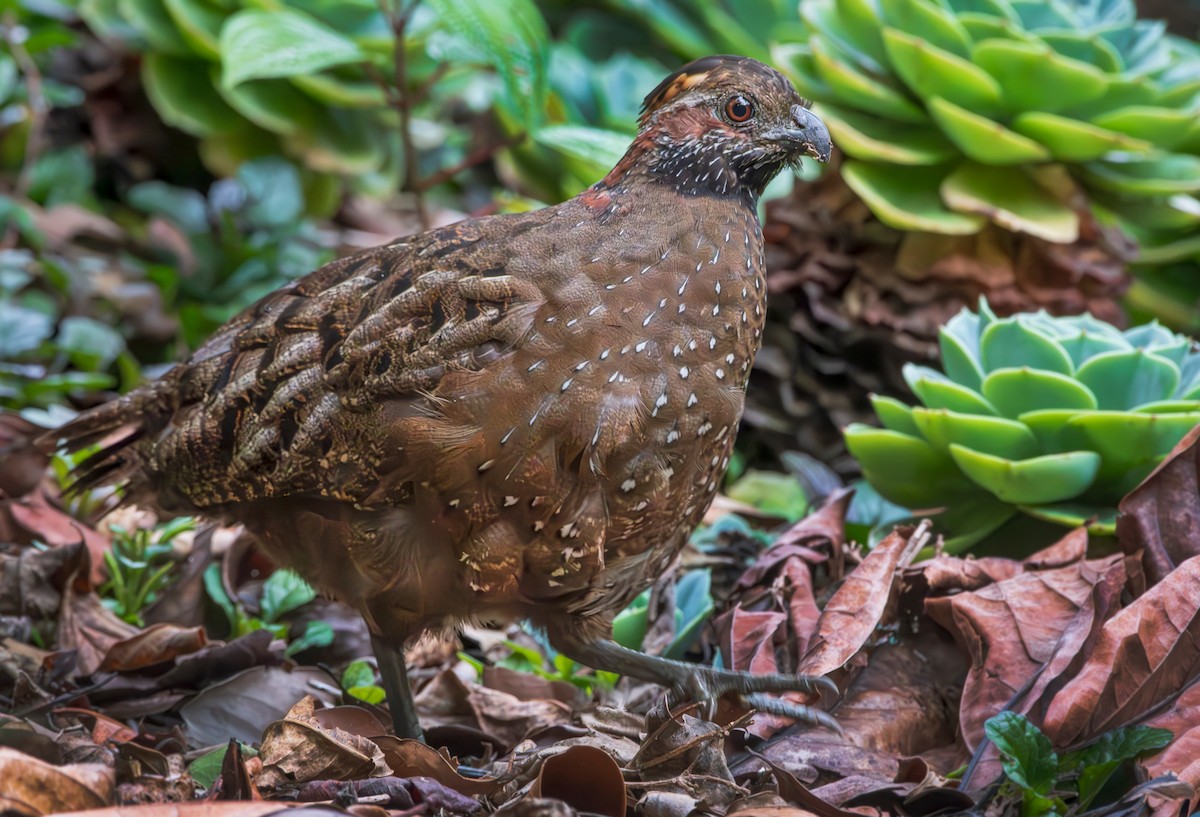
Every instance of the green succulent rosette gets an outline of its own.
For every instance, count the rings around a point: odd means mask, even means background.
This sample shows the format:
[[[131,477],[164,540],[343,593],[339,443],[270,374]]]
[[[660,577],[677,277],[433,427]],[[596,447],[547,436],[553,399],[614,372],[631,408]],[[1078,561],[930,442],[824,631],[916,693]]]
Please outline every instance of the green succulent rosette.
[[[846,445],[859,462],[865,478],[884,498],[911,509],[948,508],[955,518],[955,548],[967,548],[1019,514],[1069,526],[1089,524],[1094,532],[1112,533],[1117,502],[1146,476],[1200,420],[1200,355],[1192,340],[1152,322],[1123,332],[1089,315],[1054,318],[1041,311],[998,319],[983,301],[977,314],[965,309],[940,330],[941,371],[917,365],[906,366],[905,377],[919,403],[911,406],[891,397],[872,397],[882,428],[854,423],[845,429]]]
[[[841,168],[844,179],[881,221],[897,229],[956,235],[974,234],[990,224],[1057,243],[1073,243],[1081,233],[1081,209],[1114,221],[1138,242],[1144,263],[1159,265],[1200,257],[1200,54],[1196,43],[1166,34],[1163,23],[1137,19],[1132,0],[803,0],[799,9],[809,31],[806,41],[778,46],[774,56],[806,96],[812,97],[846,158]]]

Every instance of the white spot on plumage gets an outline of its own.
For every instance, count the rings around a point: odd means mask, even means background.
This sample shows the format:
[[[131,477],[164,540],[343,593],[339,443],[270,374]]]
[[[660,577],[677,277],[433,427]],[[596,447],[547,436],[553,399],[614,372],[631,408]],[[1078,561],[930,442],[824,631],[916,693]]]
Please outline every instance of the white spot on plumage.
[[[718,380],[723,380],[725,376],[725,372],[723,368],[717,368],[714,373]]]
[[[717,342],[715,336],[710,337],[708,344],[710,350],[715,349]]]
[[[667,434],[666,438],[666,442],[670,444],[676,441],[680,438],[680,432],[677,430],[672,430]]]
[[[532,528],[534,532],[539,532],[543,530],[545,526],[545,522],[540,520],[533,523]]]
[[[460,505],[460,499],[453,499],[448,503],[451,508],[458,508]]]
[[[504,507],[510,507],[518,503],[518,497],[509,495],[504,497]]]
[[[533,372],[546,362],[543,360],[539,360],[527,367],[527,372]]]
[[[611,348],[606,348],[600,353],[599,358],[601,360],[606,360],[609,356],[611,352]]]
[[[682,379],[687,379],[690,373],[688,366],[684,366],[679,369],[679,373]]]
[[[483,463],[478,467],[477,471],[481,473],[485,472],[491,468],[495,463],[495,459],[489,459]]]
[[[560,391],[565,392],[569,388],[573,381],[573,378],[569,378],[563,382],[560,388]]]
[[[690,394],[688,399],[685,405],[690,408],[698,403],[698,398],[694,392]]]
[[[636,482],[633,478],[624,480],[621,485],[621,490],[624,492],[628,492],[633,490],[636,486]]]

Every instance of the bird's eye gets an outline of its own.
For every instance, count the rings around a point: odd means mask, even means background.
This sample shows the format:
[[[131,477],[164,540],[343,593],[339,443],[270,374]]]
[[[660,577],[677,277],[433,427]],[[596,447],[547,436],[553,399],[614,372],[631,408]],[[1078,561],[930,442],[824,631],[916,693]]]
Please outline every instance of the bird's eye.
[[[754,111],[753,104],[745,96],[737,95],[732,97],[726,102],[725,109],[726,116],[733,122],[738,123],[742,123],[747,121],[752,118]]]

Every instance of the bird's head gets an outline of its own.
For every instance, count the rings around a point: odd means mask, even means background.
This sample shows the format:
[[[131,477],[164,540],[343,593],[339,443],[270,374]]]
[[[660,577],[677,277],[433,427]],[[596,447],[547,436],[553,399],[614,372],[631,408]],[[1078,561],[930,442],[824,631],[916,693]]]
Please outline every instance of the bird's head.
[[[756,197],[771,179],[786,167],[797,165],[804,155],[825,163],[830,157],[831,143],[827,128],[782,74],[758,61],[745,57],[717,55],[695,60],[664,79],[645,99],[634,144],[613,174],[623,175],[636,167],[690,195],[735,195],[748,193]]]

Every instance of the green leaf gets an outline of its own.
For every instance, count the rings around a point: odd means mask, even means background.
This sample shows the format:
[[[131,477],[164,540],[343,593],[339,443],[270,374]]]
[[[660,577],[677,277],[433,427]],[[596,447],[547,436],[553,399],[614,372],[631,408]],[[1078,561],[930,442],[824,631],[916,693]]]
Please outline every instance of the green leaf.
[[[890,430],[914,436],[920,436],[920,431],[913,419],[913,409],[896,399],[880,395],[872,394],[870,398],[872,406],[884,427]]]
[[[814,67],[831,91],[832,97],[840,103],[896,121],[917,124],[928,123],[928,118],[923,110],[906,97],[903,90],[873,76],[838,58],[838,54],[819,37],[814,37],[810,42]]]
[[[249,9],[237,12],[227,20],[221,30],[220,47],[224,56],[222,84],[231,88],[250,79],[289,77],[314,73],[334,66],[364,61],[367,57],[358,45],[309,15],[290,9],[281,8],[270,11]]]
[[[1162,749],[1172,741],[1174,735],[1168,730],[1139,725],[1114,730],[1101,735],[1097,742],[1087,748],[1067,756],[1060,762],[1060,770],[1079,769],[1079,808],[1085,810],[1099,793],[1112,774],[1122,763]]]
[[[951,445],[958,444],[979,452],[1016,460],[1035,456],[1038,452],[1037,441],[1030,429],[1020,422],[1003,418],[960,413],[942,409],[914,408],[911,414],[923,437],[936,448],[948,452]]]
[[[983,373],[979,360],[979,318],[965,308],[939,330],[939,346],[944,371],[955,382],[977,391],[981,387]]]
[[[221,575],[220,566],[215,563],[209,565],[205,570],[203,577],[204,585],[209,596],[225,613],[231,629],[236,631],[239,618],[238,611],[234,604],[225,591]]]
[[[345,692],[351,697],[369,704],[380,704],[385,700],[386,696],[385,690],[379,686],[373,684],[369,685],[348,687]]]
[[[675,636],[663,653],[664,657],[680,661],[698,638],[705,624],[711,616],[715,608],[711,592],[711,572],[705,568],[687,572],[677,583],[675,589],[675,609],[674,614]]]
[[[255,125],[273,133],[287,136],[301,134],[316,128],[316,120],[326,114],[314,102],[285,79],[273,79],[252,81],[226,88],[220,81],[220,68],[214,65],[212,72],[214,86],[226,103]]]
[[[960,384],[951,381],[942,374],[931,369],[907,363],[903,368],[903,375],[909,386],[923,403],[930,408],[947,409],[964,413],[995,416],[999,413],[981,394]]]
[[[1053,454],[1016,461],[978,452],[955,444],[950,446],[950,454],[954,461],[971,480],[1004,501],[1019,504],[1041,504],[1057,502],[1077,497],[1089,488],[1095,480],[1102,459],[1093,451],[1078,451]]]
[[[174,21],[162,0],[116,0],[122,15],[138,29],[154,52],[163,53],[173,56],[186,57],[191,55],[192,51],[188,44],[181,35]]]
[[[1073,374],[1073,365],[1069,355],[1055,339],[1040,331],[1029,315],[1018,315],[991,323],[982,333],[980,341],[980,358],[984,371],[991,372],[1008,368],[1028,368],[1068,375]]]
[[[1003,90],[1003,101],[1006,109],[1013,113],[1032,111],[1059,112],[1088,102],[1102,96],[1107,86],[1105,74],[1094,66],[1065,57],[1044,44],[993,39],[978,44],[971,55],[973,62],[993,77]]]
[[[151,53],[143,57],[141,75],[144,88],[155,109],[166,123],[195,136],[205,137],[234,131],[241,125],[239,116],[221,97],[208,78],[208,64],[194,59],[181,59],[162,54]]]
[[[771,471],[764,471],[752,469],[727,488],[726,492],[729,497],[752,506],[770,514],[780,516],[792,522],[797,521],[805,515],[809,506],[809,500],[800,481],[794,475]]]
[[[204,789],[211,789],[220,774],[228,748],[227,746],[222,746],[195,759],[188,767],[188,772],[194,781]]]
[[[1166,400],[1173,396],[1180,380],[1180,369],[1168,359],[1142,349],[1108,352],[1090,358],[1076,373],[1077,380],[1096,394],[1099,409],[1116,410],[1127,410],[1142,404]]]
[[[894,28],[884,28],[884,42],[895,69],[903,81],[922,98],[941,97],[969,109],[988,113],[999,108],[1002,95],[1002,88],[991,76],[967,60]]]
[[[579,175],[590,178],[598,178],[603,176],[621,160],[632,141],[628,135],[608,130],[579,125],[555,125],[541,128],[534,132],[533,137],[536,142],[566,155],[580,164]]]
[[[218,43],[218,35],[225,20],[225,13],[205,0],[163,0],[180,34],[197,55],[208,60],[217,61],[221,59],[221,49]]]
[[[985,722],[985,733],[1001,753],[1003,768],[1007,777],[1024,790],[1041,795],[1049,794],[1057,778],[1058,758],[1049,739],[1024,716],[1013,712],[1002,712]]]
[[[8,302],[0,302],[0,359],[12,360],[27,352],[34,350],[50,337],[54,330],[54,321],[49,315]]]
[[[1050,152],[1037,142],[1010,130],[1000,123],[989,118],[972,112],[944,99],[935,97],[928,100],[929,111],[946,135],[970,158],[983,164],[998,165],[1024,164],[1050,159]]]
[[[1151,106],[1130,106],[1107,112],[1091,119],[1092,123],[1100,127],[1150,142],[1161,148],[1173,149],[1188,137],[1198,116],[1195,109],[1173,109]]]
[[[1200,156],[1171,154],[1157,158],[1142,160],[1117,162],[1111,161],[1094,162],[1087,165],[1087,175],[1090,180],[1107,189],[1122,193],[1142,195],[1172,195],[1178,193],[1195,193],[1200,191]]]
[[[129,204],[146,214],[162,216],[169,220],[185,232],[191,234],[206,233],[210,228],[207,212],[207,201],[204,196],[195,190],[172,186],[160,181],[153,180],[135,185],[129,189],[126,195]]]
[[[277,623],[281,617],[311,601],[316,597],[316,590],[292,570],[281,569],[274,572],[263,585],[261,603],[264,621],[270,624]]]
[[[1151,143],[1064,116],[1041,112],[1030,112],[1017,115],[1011,123],[1012,129],[1046,146],[1055,158],[1067,161],[1088,161],[1100,158],[1113,151],[1145,152],[1152,148]]]
[[[333,643],[334,637],[334,631],[328,622],[316,620],[308,623],[303,634],[288,645],[285,651],[286,656],[294,656],[310,648],[327,646]]]
[[[978,232],[987,221],[980,216],[954,212],[946,206],[941,197],[939,187],[946,173],[944,168],[905,167],[856,161],[845,161],[840,169],[846,183],[868,206],[877,217],[887,225],[900,230],[913,230],[952,235],[970,235]]]
[[[860,424],[851,424],[844,431],[847,448],[858,461],[865,476],[885,499],[908,508],[922,508],[940,506],[952,499],[974,492],[974,486],[964,482],[950,458],[920,438]]]
[[[981,391],[984,396],[1003,416],[1011,418],[1022,418],[1025,413],[1047,410],[1088,410],[1097,408],[1097,399],[1086,386],[1069,376],[1055,372],[1023,367],[996,369],[985,378]]]
[[[902,165],[936,165],[954,157],[958,154],[951,143],[928,121],[923,125],[900,124],[873,115],[821,102],[816,108],[828,127],[837,145],[847,154],[858,159]]]
[[[941,196],[950,208],[958,212],[984,217],[1014,232],[1023,232],[1054,243],[1073,243],[1079,236],[1079,217],[1076,211],[1033,181],[1028,175],[1005,168],[966,162],[945,178],[940,187]]]
[[[85,371],[100,371],[107,368],[125,349],[125,340],[118,332],[109,326],[91,318],[79,316],[70,316],[61,321],[56,339],[57,347],[69,356],[74,366]]]
[[[841,53],[850,55],[861,68],[878,75],[886,74],[887,56],[880,39],[878,22],[874,18],[872,10],[863,8],[863,0],[810,0],[799,5],[800,16],[812,31],[829,40]]]
[[[343,672],[340,683],[343,689],[359,686],[369,686],[375,684],[376,676],[374,668],[368,661],[359,659],[350,663]]]
[[[614,640],[618,643],[630,649],[641,650],[648,624],[648,604],[650,590],[645,590],[614,618],[612,627]]]
[[[538,8],[531,0],[430,0],[429,4],[437,14],[444,28],[464,38],[501,77],[511,102],[520,113],[526,128],[531,131],[535,129],[542,115],[548,88],[547,73],[549,32]]]
[[[971,39],[954,15],[940,6],[927,0],[879,0],[879,6],[886,24],[965,59],[970,59]]]
[[[299,220],[303,214],[304,198],[298,171],[292,164],[278,157],[267,157],[247,162],[238,169],[237,178],[248,196],[242,212],[252,225],[270,228],[280,228]]]

